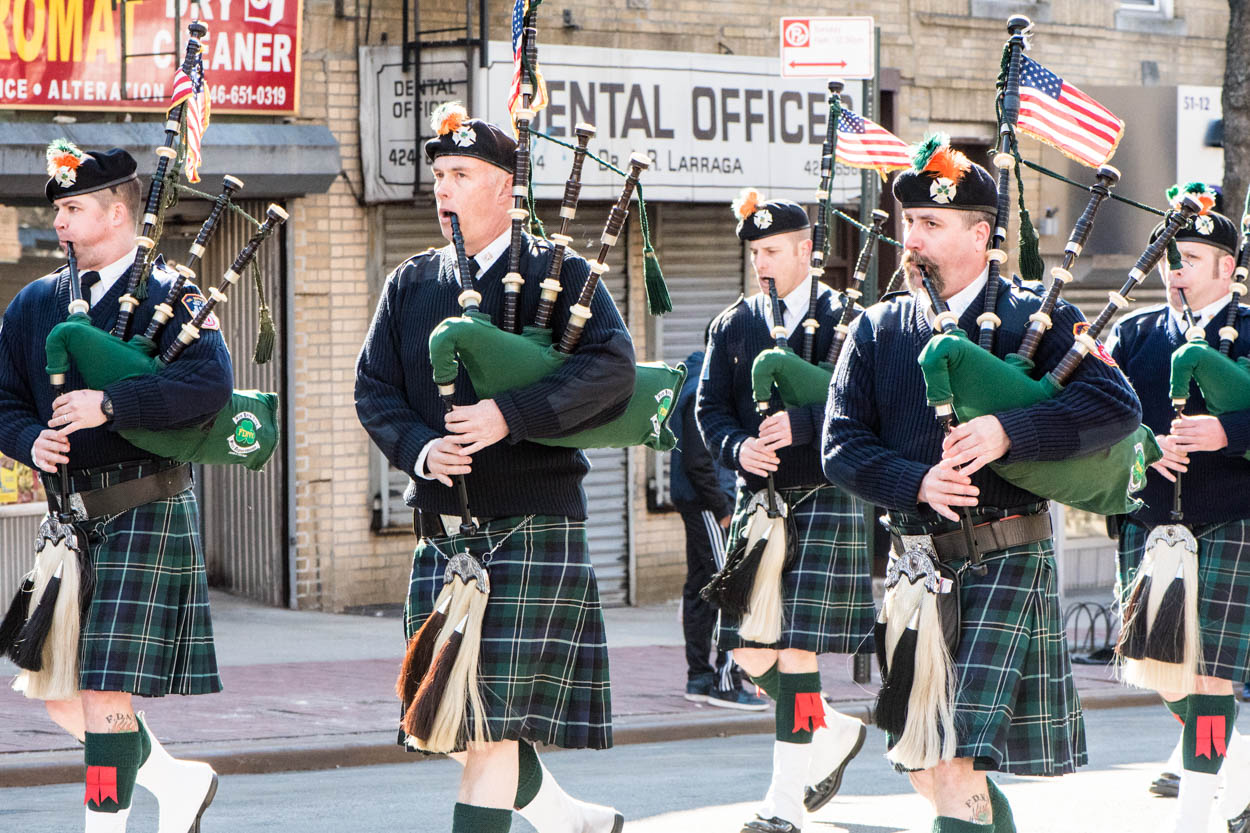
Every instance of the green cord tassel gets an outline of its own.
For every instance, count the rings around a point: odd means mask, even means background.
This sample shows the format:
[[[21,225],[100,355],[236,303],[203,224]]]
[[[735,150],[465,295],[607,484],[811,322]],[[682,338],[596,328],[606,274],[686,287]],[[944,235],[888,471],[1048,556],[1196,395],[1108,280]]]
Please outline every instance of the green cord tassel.
[[[640,183],[636,189],[639,202],[639,217],[644,249],[644,266],[645,288],[649,315],[660,316],[672,310],[671,300],[659,262],[651,241],[650,226],[642,187]]]
[[[1176,270],[1182,267],[1181,255],[1174,239],[1169,241],[1167,249],[1167,259],[1170,270]]]
[[[254,260],[251,265],[253,277],[258,295],[260,320],[257,339],[253,355],[254,364],[260,365],[269,362],[273,355],[276,338],[276,331],[270,310],[266,302],[260,270]]]
[[[1015,172],[1018,194],[1019,235],[1018,263],[1023,280],[1042,281],[1045,268],[1045,264],[1040,254],[1039,238],[1031,220],[1031,216],[1024,202],[1024,187],[1021,175],[1021,164],[1018,149],[1013,148],[1016,159]]]

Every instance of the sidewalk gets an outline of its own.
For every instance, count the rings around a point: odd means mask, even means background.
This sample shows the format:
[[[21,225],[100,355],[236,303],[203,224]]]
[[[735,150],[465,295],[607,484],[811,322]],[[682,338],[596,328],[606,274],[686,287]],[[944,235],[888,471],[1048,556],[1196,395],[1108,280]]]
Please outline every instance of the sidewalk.
[[[214,591],[211,602],[224,692],[214,695],[137,700],[157,734],[176,755],[210,761],[223,774],[317,769],[422,760],[395,745],[399,706],[392,692],[404,646],[399,616],[353,616],[273,609]],[[772,731],[772,710],[751,714],[684,701],[685,664],[677,604],[651,607],[613,609],[605,612],[610,650],[614,735],[617,744]],[[81,777],[81,748],[46,717],[41,704],[9,691],[0,687],[0,785],[7,787],[76,781]],[[850,657],[829,655],[820,659],[825,692],[843,711],[866,719],[878,682],[862,687],[852,681]],[[1087,709],[1156,703],[1156,695],[1120,687],[1104,666],[1075,665],[1082,701]],[[15,667],[0,660],[0,679],[11,680]]]

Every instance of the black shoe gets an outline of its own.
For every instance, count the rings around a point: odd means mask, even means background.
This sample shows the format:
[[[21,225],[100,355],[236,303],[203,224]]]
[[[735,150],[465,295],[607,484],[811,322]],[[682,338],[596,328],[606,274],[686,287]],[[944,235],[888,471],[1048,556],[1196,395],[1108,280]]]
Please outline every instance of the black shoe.
[[[800,833],[800,829],[790,822],[778,817],[764,819],[757,815],[754,819],[746,823],[740,833]]]
[[[1174,798],[1178,796],[1181,776],[1170,772],[1162,772],[1160,776],[1153,781],[1149,789],[1152,794],[1162,797],[1169,798]]]
[[[1237,816],[1227,822],[1227,825],[1229,833],[1250,833],[1250,806],[1249,806]]]
[[[840,788],[845,770],[850,762],[861,750],[866,738],[867,732],[866,727],[861,726],[859,737],[851,750],[835,770],[824,778],[813,787],[805,787],[804,802],[805,809],[809,812],[815,812],[824,806],[836,795]]]

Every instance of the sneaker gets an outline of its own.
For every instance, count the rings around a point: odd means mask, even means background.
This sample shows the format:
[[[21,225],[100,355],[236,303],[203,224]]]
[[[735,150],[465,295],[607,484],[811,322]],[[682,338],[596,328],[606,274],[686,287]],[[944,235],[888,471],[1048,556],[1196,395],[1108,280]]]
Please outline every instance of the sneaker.
[[[710,693],[715,690],[714,681],[714,675],[703,675],[690,679],[688,679],[684,696],[685,700],[692,702],[699,703],[708,702]]]
[[[724,690],[715,688],[710,691],[706,701],[709,705],[726,708],[748,711],[763,711],[769,707],[769,702],[740,688]]]

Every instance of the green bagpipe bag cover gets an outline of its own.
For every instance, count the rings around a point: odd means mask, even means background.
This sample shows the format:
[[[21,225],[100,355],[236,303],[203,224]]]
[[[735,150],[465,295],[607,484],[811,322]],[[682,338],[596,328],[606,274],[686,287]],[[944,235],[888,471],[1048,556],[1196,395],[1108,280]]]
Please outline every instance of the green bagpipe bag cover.
[[[751,374],[753,395],[756,402],[766,402],[770,399],[774,385],[786,407],[800,407],[816,404],[823,404],[827,399],[833,371],[828,363],[814,364],[805,360],[789,348],[774,347],[760,353],[753,362]]]
[[[278,399],[276,394],[236,389],[229,404],[204,425],[165,430],[127,429],[119,432],[127,441],[151,453],[185,462],[209,464],[240,464],[251,470],[260,470],[273,454],[279,439],[277,423]],[[155,355],[157,345],[140,335],[126,342],[94,326],[86,315],[76,313],[54,327],[46,339],[47,373],[52,374],[68,373],[72,357],[74,366],[93,389],[102,389],[118,381],[159,372],[164,366]]]
[[[488,315],[479,311],[442,321],[430,335],[429,348],[435,384],[445,385],[454,383],[462,363],[472,382],[477,395],[484,399],[537,382],[559,368],[568,357],[551,344],[551,330],[529,326],[520,334],[508,333],[495,326]],[[642,445],[661,451],[671,450],[677,442],[667,422],[685,377],[684,364],[674,368],[658,362],[636,364],[635,389],[624,414],[604,425],[565,437],[535,439],[534,442],[550,446],[581,448],[620,448]]]
[[[1250,409],[1250,357],[1242,357],[1235,360],[1221,353],[1201,339],[1188,342],[1173,352],[1171,362],[1171,395],[1173,399],[1188,399],[1191,379],[1197,383],[1210,414],[1216,416],[1226,413]],[[1250,460],[1250,451],[1243,455]]]
[[[1018,487],[1075,508],[1104,515],[1132,513],[1143,503],[1132,495],[1145,487],[1147,467],[1163,457],[1151,430],[1140,425],[1131,435],[1100,451],[1060,461],[995,462],[990,464],[997,474]],[[964,332],[958,330],[932,337],[918,358],[926,381],[928,401],[933,405],[953,402],[957,418],[963,423],[980,416],[1031,406],[1057,394],[1061,390],[1046,377],[1038,381],[1028,376],[1033,364],[1013,354],[1002,360],[968,339]]]

